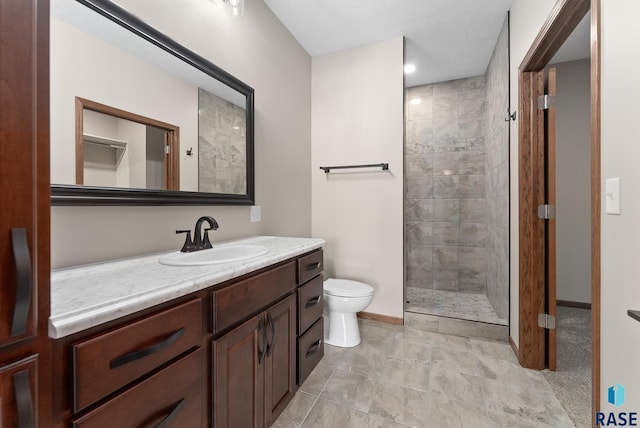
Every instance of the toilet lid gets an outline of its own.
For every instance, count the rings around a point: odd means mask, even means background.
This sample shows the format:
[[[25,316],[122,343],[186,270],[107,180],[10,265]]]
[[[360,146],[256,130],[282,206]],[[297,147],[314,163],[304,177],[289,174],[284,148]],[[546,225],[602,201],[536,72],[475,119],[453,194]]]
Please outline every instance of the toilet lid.
[[[361,282],[343,279],[328,279],[324,281],[323,288],[325,293],[337,297],[367,297],[373,295],[374,289],[370,286]]]

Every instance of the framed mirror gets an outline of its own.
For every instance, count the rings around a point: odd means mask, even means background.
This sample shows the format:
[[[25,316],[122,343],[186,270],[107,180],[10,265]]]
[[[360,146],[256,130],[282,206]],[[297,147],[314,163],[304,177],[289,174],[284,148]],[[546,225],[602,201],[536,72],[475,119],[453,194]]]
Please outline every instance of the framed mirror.
[[[252,88],[207,60],[175,42],[109,0],[52,0],[50,53],[51,81],[51,180],[52,205],[253,205],[254,199],[254,92]]]

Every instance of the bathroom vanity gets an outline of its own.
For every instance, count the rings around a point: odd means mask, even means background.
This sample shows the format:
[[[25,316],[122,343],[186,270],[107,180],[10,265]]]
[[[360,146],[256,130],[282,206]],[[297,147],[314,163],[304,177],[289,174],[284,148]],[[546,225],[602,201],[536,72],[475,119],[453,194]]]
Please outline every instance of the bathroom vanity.
[[[322,293],[322,239],[255,237],[232,243],[268,247],[268,253],[247,260],[201,266],[166,266],[158,263],[159,255],[149,256],[56,271],[52,274],[52,311],[48,332],[53,340],[53,426],[93,427],[104,426],[204,427],[269,427],[293,397],[297,389],[323,356]]]

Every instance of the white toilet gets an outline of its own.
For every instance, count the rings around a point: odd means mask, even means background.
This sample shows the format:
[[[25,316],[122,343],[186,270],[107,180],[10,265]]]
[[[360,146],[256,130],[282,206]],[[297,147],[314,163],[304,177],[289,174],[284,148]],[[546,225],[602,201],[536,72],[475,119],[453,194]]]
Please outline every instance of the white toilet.
[[[325,328],[324,335],[326,344],[341,347],[354,347],[360,343],[360,336],[356,313],[365,309],[372,301],[374,289],[370,286],[361,282],[343,279],[328,279],[324,281],[323,290],[323,294],[325,305]]]

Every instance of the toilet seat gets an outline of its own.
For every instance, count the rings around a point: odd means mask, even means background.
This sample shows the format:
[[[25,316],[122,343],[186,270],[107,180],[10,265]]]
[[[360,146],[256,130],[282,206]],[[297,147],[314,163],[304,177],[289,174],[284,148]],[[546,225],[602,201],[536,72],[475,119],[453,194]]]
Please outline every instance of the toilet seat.
[[[337,297],[368,297],[373,295],[374,289],[370,286],[361,282],[343,279],[332,279],[324,280],[324,293]]]

